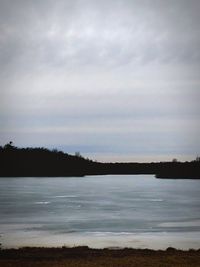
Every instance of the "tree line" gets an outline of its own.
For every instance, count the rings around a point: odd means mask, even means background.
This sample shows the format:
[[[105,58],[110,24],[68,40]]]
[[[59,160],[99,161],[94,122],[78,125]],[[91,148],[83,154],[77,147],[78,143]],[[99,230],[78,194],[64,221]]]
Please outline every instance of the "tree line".
[[[0,147],[0,177],[53,177],[64,176],[62,177],[73,176],[98,175],[113,174],[151,174],[156,175],[157,178],[185,178],[200,179],[200,158],[198,157],[192,161],[180,162],[174,159],[170,162],[163,162],[141,163],[137,162],[129,163],[104,163],[93,161],[84,157],[78,152],[73,155],[54,149],[51,150],[43,147],[32,148],[32,147],[21,148],[15,147],[11,141],[5,145]]]

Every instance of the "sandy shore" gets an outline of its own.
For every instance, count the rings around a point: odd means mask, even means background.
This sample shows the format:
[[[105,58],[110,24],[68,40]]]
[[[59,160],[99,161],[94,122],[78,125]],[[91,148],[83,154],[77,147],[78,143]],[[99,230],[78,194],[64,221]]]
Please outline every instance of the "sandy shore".
[[[136,249],[127,249],[129,248],[121,249],[91,249],[87,247],[80,247],[70,248],[65,247],[61,248],[31,248],[9,249],[4,249],[0,250],[0,267],[13,267],[11,266],[19,267],[66,267],[117,267],[171,267],[200,267],[200,250],[191,250],[185,251],[169,248],[164,251],[160,250]]]

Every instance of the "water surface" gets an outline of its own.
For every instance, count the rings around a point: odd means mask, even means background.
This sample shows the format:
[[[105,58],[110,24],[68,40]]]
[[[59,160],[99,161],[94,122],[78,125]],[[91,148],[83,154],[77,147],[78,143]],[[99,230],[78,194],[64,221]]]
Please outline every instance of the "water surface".
[[[1,243],[7,247],[30,245],[60,246],[65,245],[88,245],[92,247],[112,247],[118,246],[157,248],[165,248],[169,246],[186,249],[191,248],[200,248],[200,180],[167,180],[157,179],[149,175],[114,175],[110,176],[93,176],[81,178],[0,178],[0,227]]]

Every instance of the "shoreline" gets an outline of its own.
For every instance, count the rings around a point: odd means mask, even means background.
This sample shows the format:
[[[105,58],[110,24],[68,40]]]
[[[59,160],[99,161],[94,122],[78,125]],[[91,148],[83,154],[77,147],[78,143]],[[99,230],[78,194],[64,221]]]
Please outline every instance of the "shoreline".
[[[148,175],[154,175],[158,178],[163,179],[200,179],[200,161],[199,157],[192,161],[180,162],[176,160],[161,162],[110,162],[104,163],[91,160],[80,155],[80,153],[73,155],[59,151],[55,149],[51,150],[43,147],[39,147],[31,148],[33,147],[20,148],[13,146],[13,142],[11,142],[2,147],[0,145],[0,159],[3,163],[0,172],[0,177],[73,177],[71,176],[82,177],[89,175],[135,175],[139,174]]]
[[[35,266],[40,267],[40,266],[45,267],[47,266],[52,267],[70,267],[74,266],[85,267],[96,267],[107,266],[112,267],[116,266],[137,267],[141,266],[144,267],[154,267],[158,266],[173,267],[179,266],[184,267],[196,267],[200,266],[200,249],[196,250],[192,249],[188,250],[180,250],[170,247],[165,250],[138,249],[126,248],[121,249],[119,248],[115,248],[93,249],[86,246],[82,246],[78,247],[64,247],[60,248],[54,247],[49,248],[39,247],[24,247],[17,249],[0,249],[0,263],[1,267],[6,267],[10,266],[23,267],[27,266],[31,267]]]

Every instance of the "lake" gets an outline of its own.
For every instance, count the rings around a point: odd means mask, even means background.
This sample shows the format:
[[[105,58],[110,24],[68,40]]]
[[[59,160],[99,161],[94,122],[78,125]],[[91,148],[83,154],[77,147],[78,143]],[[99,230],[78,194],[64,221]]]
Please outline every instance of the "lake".
[[[194,248],[200,248],[200,180],[167,180],[157,179],[150,175],[107,175],[103,176],[92,176],[77,178],[0,178],[0,243],[5,247],[34,246],[71,246],[86,245],[97,248],[108,247],[124,247],[143,248],[164,249],[170,246],[183,249]]]

